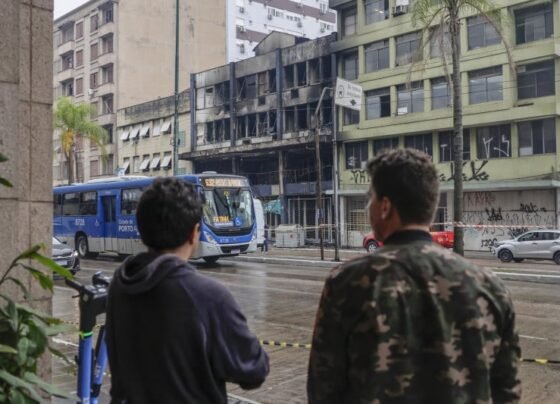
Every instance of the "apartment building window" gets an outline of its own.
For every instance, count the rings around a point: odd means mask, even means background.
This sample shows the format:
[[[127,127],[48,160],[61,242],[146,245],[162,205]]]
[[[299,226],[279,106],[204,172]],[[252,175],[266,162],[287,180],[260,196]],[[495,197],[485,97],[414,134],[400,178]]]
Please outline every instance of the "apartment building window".
[[[358,54],[357,50],[343,55],[342,65],[343,73],[343,77],[348,80],[354,80],[358,78]]]
[[[113,22],[113,5],[111,4],[107,5],[109,6],[104,7],[103,12],[103,23],[105,24],[111,22]]]
[[[80,51],[76,51],[76,67],[81,67],[83,64],[83,50],[78,50]]]
[[[90,32],[93,32],[97,30],[99,26],[99,17],[97,14],[90,17]]]
[[[81,39],[83,36],[84,31],[83,28],[83,21],[76,23],[76,40]]]
[[[125,157],[123,160],[123,165],[122,170],[123,168],[124,172],[125,175],[130,173],[130,157]]]
[[[106,137],[107,142],[105,143],[110,144],[114,143],[113,142],[113,125],[107,125],[103,126],[103,130],[104,128],[107,134],[107,139]]]
[[[114,174],[114,155],[112,154],[108,154],[103,162],[103,174],[106,175],[110,175]]]
[[[502,42],[498,33],[492,25],[485,17],[480,15],[473,17],[467,19],[468,43],[469,50],[495,45]]]
[[[113,83],[113,64],[109,64],[109,65],[102,67],[101,71],[102,77],[102,81],[104,84],[107,83]]]
[[[548,119],[518,123],[519,151],[519,156],[525,156],[552,153],[556,153],[556,140],[555,121],[553,117]]]
[[[343,36],[349,36],[355,34],[357,31],[357,21],[356,8],[351,9],[343,10],[341,19],[342,23],[341,31]]]
[[[95,177],[99,176],[99,161],[97,160],[91,160],[90,163],[90,177]]]
[[[433,153],[432,134],[428,133],[429,134],[424,134],[405,136],[404,140],[404,144],[405,148],[410,148],[422,151],[432,157]]]
[[[160,153],[155,153],[152,155],[152,159],[150,165],[150,169],[154,171],[156,171],[160,170],[160,166],[161,160]]]
[[[163,159],[161,164],[161,168],[165,170],[169,170],[171,168],[172,164],[172,153],[170,152],[164,152]]]
[[[74,57],[73,52],[69,52],[61,56],[62,66],[62,71],[70,69],[72,69],[74,64],[73,61],[74,61]]]
[[[75,93],[76,95],[80,95],[83,94],[83,78],[77,78],[75,84]]]
[[[511,140],[510,125],[496,125],[493,126],[477,128],[477,157],[482,160],[494,158],[507,158],[511,157]]]
[[[393,138],[378,139],[374,140],[373,146],[374,148],[374,155],[376,155],[385,150],[393,150],[398,148],[399,146],[399,138],[397,137],[391,137]]]
[[[132,167],[133,173],[139,173],[140,169],[140,156],[134,156],[133,159],[133,163]]]
[[[346,169],[364,169],[367,163],[368,159],[368,141],[361,141],[359,142],[345,143]]]
[[[365,56],[365,69],[366,73],[377,71],[384,69],[389,68],[389,40],[382,40],[364,46]]]
[[[366,119],[370,120],[385,117],[389,117],[391,108],[390,105],[390,88],[387,87],[382,89],[374,90],[366,92]]]
[[[451,100],[452,90],[450,84],[445,77],[440,77],[442,78],[431,79],[432,93],[432,110],[447,108],[452,105],[452,98]]]
[[[441,58],[443,54],[447,57],[451,57],[452,51],[451,36],[447,25],[439,26],[433,29],[432,34],[430,41],[430,54],[431,58]]]
[[[359,122],[359,111],[348,108],[344,108],[343,123],[345,125],[351,125],[358,124]]]
[[[382,21],[389,18],[389,4],[388,0],[365,0],[365,14],[366,24],[370,24],[376,22]]]
[[[148,154],[144,154],[142,158],[142,162],[139,169],[142,171],[147,171],[149,170],[150,160],[151,162],[150,155]]]
[[[74,40],[74,26],[73,24],[69,24],[61,28],[60,37],[60,45],[61,45],[67,42]]]
[[[469,72],[469,94],[470,104],[474,104],[495,101],[501,101],[503,98],[503,87],[502,66],[493,67]]]
[[[97,88],[98,84],[98,72],[95,72],[90,74],[90,89],[94,89]]]
[[[397,37],[396,38],[396,62],[397,66],[400,66],[415,62],[416,62],[422,59],[421,32],[415,32]]]
[[[422,112],[424,111],[424,90],[422,81],[419,81],[408,84],[404,84],[397,86],[397,114],[400,115],[411,113]]]
[[[102,97],[102,114],[112,114],[113,112],[113,95],[111,94]]]
[[[101,38],[101,45],[102,53],[104,54],[113,52],[113,34],[109,34]]]
[[[547,61],[518,67],[518,81],[517,85],[518,89],[518,98],[523,99],[541,97],[553,95],[555,94],[555,69],[554,60]]]
[[[553,34],[553,9],[552,2],[550,2],[545,4],[529,7],[515,11],[516,37],[516,44],[522,44],[551,37]]]
[[[93,43],[95,44],[91,44],[90,49],[90,57],[91,61],[93,61],[97,59],[98,55],[98,43]]]
[[[454,160],[453,149],[454,151],[453,140],[453,131],[447,131],[438,133],[439,149],[439,154],[440,162],[449,162]],[[463,160],[466,161],[470,160],[470,129],[463,129]]]
[[[98,116],[98,102],[94,102],[89,105],[91,105],[90,109],[91,113],[91,118],[94,119]]]
[[[74,94],[74,82],[73,78],[68,80],[61,83],[62,89],[62,95],[68,97],[73,96]]]

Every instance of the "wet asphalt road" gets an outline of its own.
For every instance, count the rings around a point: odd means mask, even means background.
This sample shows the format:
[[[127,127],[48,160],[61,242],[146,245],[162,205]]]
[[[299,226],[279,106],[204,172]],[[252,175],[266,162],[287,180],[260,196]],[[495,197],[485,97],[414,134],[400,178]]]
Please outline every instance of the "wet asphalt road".
[[[316,310],[324,280],[328,273],[328,268],[301,267],[297,265],[274,265],[223,260],[213,265],[195,264],[198,270],[224,283],[232,292],[248,319],[250,327],[260,339],[292,343],[310,343]],[[513,293],[524,358],[537,358],[560,359],[560,336],[558,332],[560,321],[560,287],[552,277],[552,283],[536,283],[534,277],[520,276],[518,280],[505,282]],[[306,403],[305,386],[309,349],[265,346],[271,360],[271,375],[259,390],[244,391],[234,386],[229,386],[230,393],[263,403]],[[521,369],[524,391],[523,403],[560,403],[560,366],[523,363]],[[75,293],[58,282],[54,300],[54,314],[68,321],[78,321],[77,301],[70,297]],[[77,277],[81,282],[89,282],[93,273],[98,270],[111,275],[120,262],[107,257],[96,260],[82,260],[82,270]],[[525,263],[522,269],[506,269],[507,272],[560,276],[560,267],[555,265]],[[69,369],[55,360],[54,382],[67,391],[75,390],[73,377],[68,374]],[[58,340],[59,347],[69,354],[75,352],[76,335],[62,335]],[[108,402],[106,394],[101,402]]]

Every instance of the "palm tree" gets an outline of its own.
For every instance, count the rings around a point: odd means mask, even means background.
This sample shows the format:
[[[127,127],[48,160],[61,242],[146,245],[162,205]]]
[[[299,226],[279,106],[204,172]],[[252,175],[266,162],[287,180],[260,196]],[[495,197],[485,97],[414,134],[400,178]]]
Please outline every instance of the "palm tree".
[[[93,113],[91,105],[83,103],[81,104],[74,104],[70,98],[62,97],[57,101],[54,113],[54,128],[60,130],[60,139],[61,149],[68,164],[68,184],[74,183],[75,174],[78,174],[78,161],[76,149],[76,145],[79,138],[88,140],[100,149],[102,157],[105,157],[106,153],[104,146],[106,142],[108,133],[89,118]],[[74,163],[76,172],[74,172]]]
[[[412,8],[412,22],[415,26],[420,25],[423,37],[428,38],[424,46],[430,43],[433,38],[439,42],[441,51],[441,56],[448,84],[452,84],[453,100],[453,146],[454,182],[454,251],[459,254],[464,255],[464,229],[456,224],[462,223],[463,215],[463,111],[461,83],[460,38],[461,15],[474,12],[482,16],[486,21],[492,25],[504,43],[513,77],[515,77],[515,70],[509,46],[502,33],[502,24],[500,10],[495,7],[492,0],[414,0]],[[448,53],[450,51],[452,69],[451,76],[447,65]],[[449,36],[450,48],[446,50],[444,37],[447,32]],[[437,25],[439,29],[434,29]]]

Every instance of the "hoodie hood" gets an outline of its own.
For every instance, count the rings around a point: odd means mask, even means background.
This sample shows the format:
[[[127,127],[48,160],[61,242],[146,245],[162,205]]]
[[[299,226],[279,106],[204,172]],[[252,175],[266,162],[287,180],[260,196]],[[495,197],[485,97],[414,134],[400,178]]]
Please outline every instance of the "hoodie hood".
[[[176,255],[168,254],[161,254],[154,252],[146,252],[127,258],[117,270],[113,280],[114,285],[127,294],[139,294],[150,290],[157,286],[161,281],[180,268],[185,266],[190,267],[187,263]]]

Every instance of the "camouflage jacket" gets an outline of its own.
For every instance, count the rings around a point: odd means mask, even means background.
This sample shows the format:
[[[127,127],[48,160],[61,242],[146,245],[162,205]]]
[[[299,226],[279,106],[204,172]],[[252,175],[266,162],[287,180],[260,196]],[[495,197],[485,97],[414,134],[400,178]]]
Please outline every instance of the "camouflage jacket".
[[[491,271],[479,268],[462,258],[432,242],[427,233],[415,231],[367,256],[353,260],[333,269],[324,287],[317,315],[309,364],[308,395],[309,403],[481,403],[515,403],[520,400],[521,388],[518,371],[521,356],[510,294],[500,280]]]

